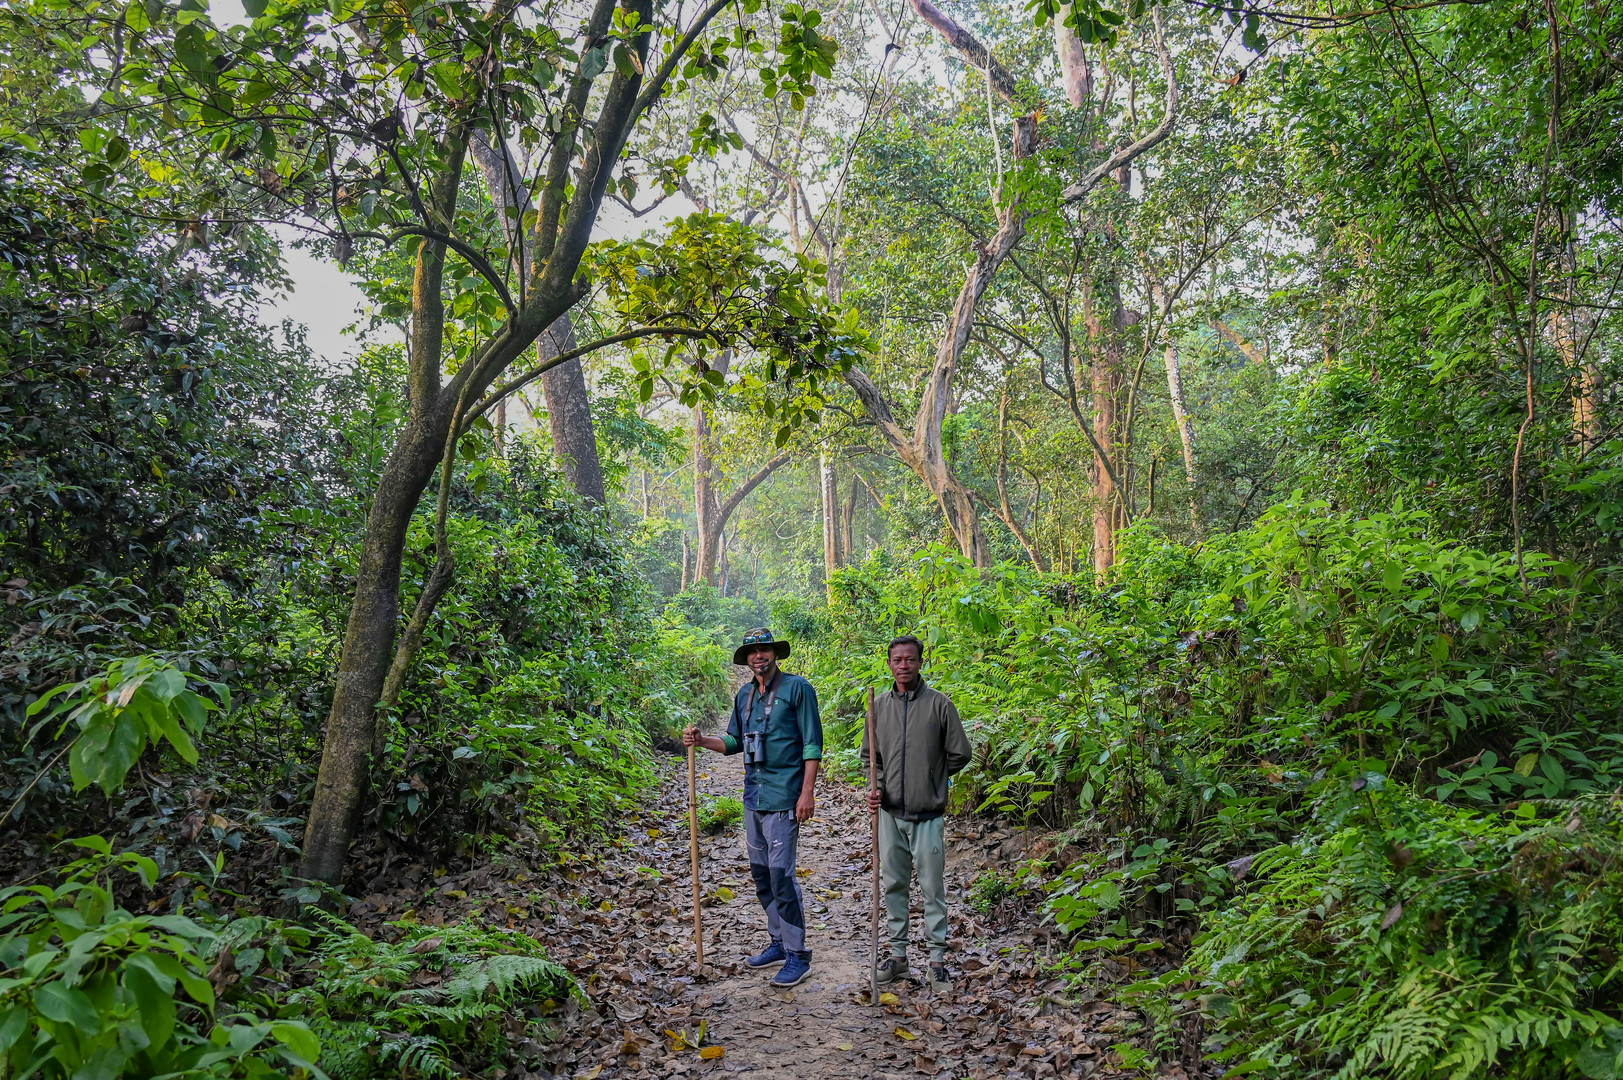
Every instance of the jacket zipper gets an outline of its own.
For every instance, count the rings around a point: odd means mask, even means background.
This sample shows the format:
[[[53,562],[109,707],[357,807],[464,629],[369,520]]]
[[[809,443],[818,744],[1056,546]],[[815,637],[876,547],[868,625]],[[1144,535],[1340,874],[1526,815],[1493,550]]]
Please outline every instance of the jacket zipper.
[[[906,765],[908,746],[908,720],[911,697],[904,693],[903,700],[904,704],[901,757],[902,761],[901,774],[901,808],[904,818],[908,811],[906,800]]]

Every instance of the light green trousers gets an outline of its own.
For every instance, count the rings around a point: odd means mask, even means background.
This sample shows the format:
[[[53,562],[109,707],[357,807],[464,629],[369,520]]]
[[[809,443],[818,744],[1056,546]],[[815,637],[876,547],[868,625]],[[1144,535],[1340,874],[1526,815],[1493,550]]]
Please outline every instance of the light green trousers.
[[[881,809],[879,816],[879,839],[889,942],[892,956],[906,956],[909,935],[910,881],[916,870],[923,899],[923,920],[933,962],[944,962],[948,938],[948,923],[944,879],[945,851],[943,817],[917,823],[900,819]]]

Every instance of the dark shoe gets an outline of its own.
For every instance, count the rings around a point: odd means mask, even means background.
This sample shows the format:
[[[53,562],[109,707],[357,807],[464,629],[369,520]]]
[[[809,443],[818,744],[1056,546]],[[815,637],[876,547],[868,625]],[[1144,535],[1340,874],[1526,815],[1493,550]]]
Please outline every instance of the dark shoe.
[[[809,960],[802,956],[791,954],[786,959],[780,971],[771,981],[770,985],[775,988],[783,989],[795,986],[809,977],[811,969]]]
[[[746,962],[749,967],[757,969],[764,968],[784,963],[787,955],[780,942],[774,940],[765,951],[747,959]]]
[[[939,993],[946,993],[952,991],[952,985],[947,967],[943,964],[931,964],[929,968],[929,980],[932,991]]]
[[[910,970],[907,958],[892,956],[881,962],[877,969],[877,979],[880,984],[887,984],[908,975]]]

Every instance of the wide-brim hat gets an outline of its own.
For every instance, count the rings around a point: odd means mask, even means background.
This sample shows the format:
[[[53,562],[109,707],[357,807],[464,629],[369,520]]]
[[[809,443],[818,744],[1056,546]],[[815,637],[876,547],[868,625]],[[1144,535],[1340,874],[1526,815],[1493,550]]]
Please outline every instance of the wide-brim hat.
[[[747,653],[762,645],[771,645],[780,660],[789,657],[791,649],[789,642],[775,639],[772,631],[768,628],[757,628],[747,631],[742,643],[734,652],[733,661],[735,665],[745,666]]]

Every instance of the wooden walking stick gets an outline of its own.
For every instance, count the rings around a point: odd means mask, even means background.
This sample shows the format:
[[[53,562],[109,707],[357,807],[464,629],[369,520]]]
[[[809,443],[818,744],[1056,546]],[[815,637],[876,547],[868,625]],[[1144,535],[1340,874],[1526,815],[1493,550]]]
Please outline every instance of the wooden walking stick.
[[[693,884],[693,919],[697,958],[695,972],[696,977],[703,967],[704,955],[701,906],[700,864],[696,788],[696,747],[687,746],[688,793],[689,797],[690,853]]]
[[[879,922],[881,875],[879,841],[879,821],[877,812],[871,812],[871,851],[872,873],[871,930],[871,956],[870,971],[871,975],[870,1004],[877,1007],[879,1003],[877,964],[879,945]],[[876,766],[876,738],[874,710],[874,690],[869,688],[866,720],[867,738],[869,753],[869,792],[877,791]]]

